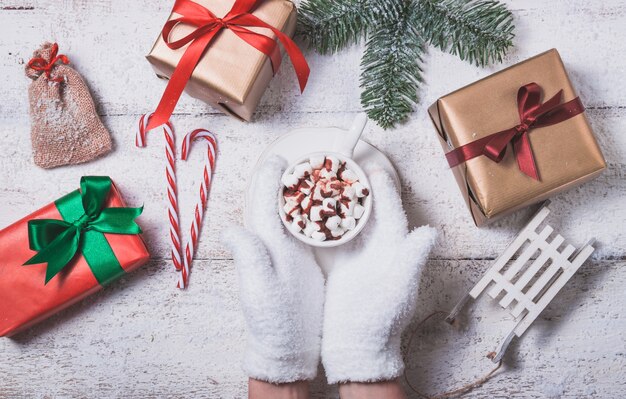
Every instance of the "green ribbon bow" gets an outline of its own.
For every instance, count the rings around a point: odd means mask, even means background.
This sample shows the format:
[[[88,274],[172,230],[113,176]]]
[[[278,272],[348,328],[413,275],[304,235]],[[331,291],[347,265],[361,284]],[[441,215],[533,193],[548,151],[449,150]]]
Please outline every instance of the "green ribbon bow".
[[[77,190],[54,202],[64,220],[48,219],[37,219],[28,221],[28,230],[30,249],[39,252],[23,265],[47,263],[46,276],[46,284],[55,276],[81,251],[85,259],[99,283],[104,285],[125,272],[121,266],[103,233],[126,234],[141,234],[141,229],[133,220],[142,213],[143,208],[104,208],[112,183],[110,177],[92,176],[81,177],[80,191]]]

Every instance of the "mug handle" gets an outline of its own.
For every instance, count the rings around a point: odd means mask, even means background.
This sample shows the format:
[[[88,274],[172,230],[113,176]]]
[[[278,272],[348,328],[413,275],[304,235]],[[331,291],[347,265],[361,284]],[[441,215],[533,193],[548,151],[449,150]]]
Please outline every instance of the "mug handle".
[[[367,122],[367,115],[364,113],[359,113],[355,118],[350,128],[347,133],[346,137],[336,146],[335,151],[346,157],[351,159],[353,156],[354,149],[360,138]]]

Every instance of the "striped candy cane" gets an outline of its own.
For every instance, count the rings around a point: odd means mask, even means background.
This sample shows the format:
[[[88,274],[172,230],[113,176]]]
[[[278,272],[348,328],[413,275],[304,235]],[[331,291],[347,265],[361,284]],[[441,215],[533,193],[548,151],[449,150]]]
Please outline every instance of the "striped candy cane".
[[[203,216],[206,206],[215,164],[217,145],[217,141],[214,135],[206,129],[197,129],[186,135],[182,145],[182,160],[187,160],[189,152],[191,148],[191,143],[196,140],[202,140],[207,142],[208,146],[206,160],[203,169],[203,176],[200,187],[199,195],[199,199],[196,205],[193,220],[190,229],[190,235],[186,244],[184,262],[182,272],[183,280],[183,288],[187,284],[190,268],[195,252],[197,242],[202,224]]]
[[[183,268],[181,252],[180,229],[178,213],[178,200],[176,179],[175,158],[175,139],[172,125],[169,122],[163,125],[166,143],[165,148],[167,159],[166,171],[167,185],[167,192],[169,201],[168,208],[168,216],[170,225],[171,257],[178,275],[178,286],[182,287],[186,286],[186,281],[183,277]],[[151,115],[146,114],[141,117],[139,123],[139,130],[136,139],[136,147],[146,147],[146,128]]]

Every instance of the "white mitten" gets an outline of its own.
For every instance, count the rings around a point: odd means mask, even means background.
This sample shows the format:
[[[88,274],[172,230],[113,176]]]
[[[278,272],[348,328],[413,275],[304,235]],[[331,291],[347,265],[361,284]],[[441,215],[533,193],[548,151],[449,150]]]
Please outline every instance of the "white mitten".
[[[373,214],[362,234],[347,251],[339,252],[336,266],[328,273],[322,348],[322,359],[329,383],[348,382],[368,382],[394,379],[402,373],[404,366],[400,350],[401,333],[409,322],[414,312],[421,270],[435,239],[436,233],[435,229],[425,226],[408,233],[408,222],[394,183],[388,175],[380,170],[371,175],[373,202]]]
[[[249,231],[242,228],[232,228],[224,234],[223,240],[233,253],[238,273],[241,303],[248,330],[248,340],[244,363],[244,369],[249,377],[274,383],[282,383],[315,378],[319,362],[324,295],[324,278],[310,249],[291,236],[284,229],[278,213],[278,197],[281,175],[284,168],[284,159],[272,158],[260,168],[255,193],[257,208],[252,210]]]

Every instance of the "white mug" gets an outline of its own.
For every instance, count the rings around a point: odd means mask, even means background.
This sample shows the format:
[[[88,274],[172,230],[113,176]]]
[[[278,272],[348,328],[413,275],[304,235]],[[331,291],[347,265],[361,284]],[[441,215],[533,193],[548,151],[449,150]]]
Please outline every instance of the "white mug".
[[[285,187],[282,187],[279,193],[278,205],[280,217],[287,230],[299,240],[307,244],[317,247],[335,247],[341,245],[350,241],[360,233],[371,215],[372,207],[372,203],[371,186],[366,174],[358,164],[352,159],[354,150],[362,134],[367,121],[367,117],[365,113],[360,113],[355,119],[345,138],[338,143],[332,150],[312,153],[302,157],[288,167],[284,172],[283,177],[293,173],[295,167],[300,164],[307,161],[312,157],[329,156],[335,157],[341,161],[346,163],[347,167],[355,172],[358,176],[360,182],[370,191],[370,195],[364,197],[363,204],[365,210],[362,216],[357,222],[356,227],[352,230],[348,230],[340,239],[334,240],[318,241],[311,238],[300,232],[294,231],[286,220],[286,214],[284,210],[285,200],[283,194]]]

